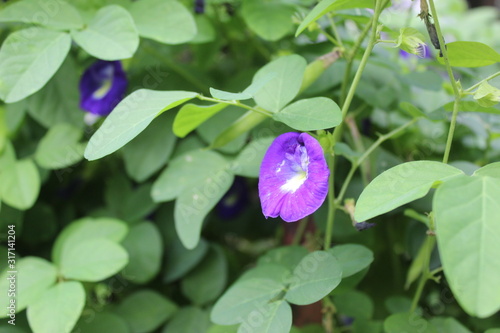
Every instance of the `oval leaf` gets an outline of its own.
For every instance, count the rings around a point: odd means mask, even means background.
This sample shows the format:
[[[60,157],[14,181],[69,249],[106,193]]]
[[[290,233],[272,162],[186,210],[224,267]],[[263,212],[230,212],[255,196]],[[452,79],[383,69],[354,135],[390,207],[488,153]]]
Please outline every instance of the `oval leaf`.
[[[358,200],[356,205],[355,216],[356,221],[361,222],[390,211],[405,204],[418,199],[426,195],[436,182],[444,182],[464,173],[456,168],[439,162],[429,161],[415,161],[401,164],[394,167],[384,172],[375,178],[363,191]]]
[[[172,153],[177,139],[171,129],[173,122],[173,114],[166,114],[159,116],[156,120],[134,139],[123,148],[123,156],[127,173],[130,177],[138,182],[142,182],[158,171],[166,164]]]
[[[130,8],[130,12],[137,26],[139,33],[142,37],[149,38],[165,44],[179,44],[187,42],[191,40],[196,36],[197,30],[196,24],[193,15],[180,2],[173,0],[168,1],[160,0],[141,0],[133,3]]]
[[[69,279],[74,279],[82,281],[94,282],[102,280],[115,274],[121,270],[128,262],[128,255],[123,247],[107,239],[102,238],[98,239],[87,240],[65,248],[61,254],[60,270],[62,275]]]
[[[305,305],[313,303],[320,300],[327,295],[341,282],[342,276],[342,269],[340,264],[336,258],[328,252],[322,251],[315,251],[304,257],[294,270],[291,279],[291,283],[284,298],[291,303],[299,305]]]
[[[67,333],[71,332],[82,312],[85,302],[85,290],[80,282],[71,281],[60,283],[49,289],[33,304],[28,307],[27,315],[30,326],[35,333],[52,333],[56,332],[63,333]]]
[[[467,313],[482,318],[488,317],[500,309],[500,294],[491,290],[500,290],[500,261],[498,255],[500,248],[498,237],[500,233],[500,200],[500,179],[487,176],[477,177],[469,177],[463,176],[442,185],[436,192],[433,202],[436,224],[436,232],[440,255],[445,275],[454,295]]]
[[[153,331],[169,318],[170,318],[177,309],[176,305],[162,295],[154,291],[148,290],[140,290],[130,295],[126,298],[123,301],[116,309],[116,313],[126,320],[130,328],[132,333],[144,333]]]
[[[45,291],[55,283],[57,275],[56,267],[51,263],[39,257],[25,257],[18,260],[16,269],[18,273],[15,275],[16,289],[16,312],[20,312],[29,305],[36,301]],[[10,273],[6,269],[0,276],[0,294],[5,296],[1,298],[0,305],[1,305],[0,318],[8,317],[8,308],[11,297],[7,297],[11,280],[8,280]]]
[[[500,54],[488,45],[479,42],[463,41],[458,41],[446,44],[449,61],[450,65],[456,67],[478,67],[491,65],[500,61]],[[443,58],[439,56],[438,61],[443,64],[444,62]]]
[[[298,55],[289,55],[278,58],[260,69],[253,78],[253,82],[267,78],[271,75],[273,77],[254,94],[254,99],[259,106],[269,111],[276,112],[280,110],[294,98],[298,93],[300,89],[304,75],[305,69],[307,64],[304,58]]]
[[[78,11],[71,5],[64,1],[51,2],[35,0],[23,0],[11,4],[4,8],[0,12],[0,22],[19,22],[37,24],[57,29],[74,29],[81,28],[84,23]]]
[[[157,91],[141,89],[134,92],[121,101],[106,119],[102,125],[91,138],[86,148],[84,156],[89,160],[93,160],[101,158],[116,151],[134,138],[140,133],[161,113],[181,104],[190,99],[194,98],[197,94],[193,92],[181,91]]]
[[[93,18],[84,30],[79,31],[73,30],[71,33],[75,41],[86,51],[91,55],[102,60],[116,60],[129,58],[133,56],[139,44],[139,36],[133,20],[128,11],[117,5],[110,5],[100,9]]]
[[[24,210],[33,206],[39,194],[41,183],[38,170],[32,160],[27,159],[10,164],[4,169],[0,171],[0,196],[4,202],[17,209]]]
[[[30,28],[17,31],[9,35],[2,45],[0,52],[0,98],[7,103],[14,103],[36,92],[42,88],[56,72],[63,62],[70,49],[71,43],[71,38],[67,33],[59,32],[41,28]]]
[[[40,141],[35,154],[35,161],[42,167],[48,169],[58,169],[70,166],[80,161],[83,157],[84,145],[78,142],[83,135],[83,130],[68,124],[62,123],[52,127]]]
[[[340,124],[342,120],[342,116],[340,108],[335,102],[328,98],[322,97],[316,97],[314,98],[300,100],[286,107],[278,113],[273,114],[273,118],[278,121],[282,122],[294,129],[301,131],[309,131],[332,128]]]
[[[177,114],[173,124],[173,131],[178,137],[183,138],[192,131],[205,121],[222,110],[228,106],[228,104],[217,103],[213,105],[205,106],[201,106],[193,104],[187,104],[183,106]]]
[[[149,222],[145,222],[136,225],[131,228],[129,233],[123,241],[123,245],[129,255],[129,261],[123,270],[123,274],[125,278],[135,283],[141,284],[149,281],[158,274],[161,264],[163,246],[161,236],[156,226]]]

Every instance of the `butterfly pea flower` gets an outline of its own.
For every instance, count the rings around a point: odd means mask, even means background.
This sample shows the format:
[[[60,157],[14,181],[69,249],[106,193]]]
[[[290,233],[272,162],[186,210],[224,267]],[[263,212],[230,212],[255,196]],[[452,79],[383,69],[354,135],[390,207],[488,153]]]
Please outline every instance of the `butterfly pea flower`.
[[[315,212],[323,203],[328,192],[328,179],[330,172],[324,156],[323,150],[319,142],[307,133],[290,132],[278,136],[269,147],[263,159],[260,170],[258,188],[263,213],[266,218],[280,216],[284,221],[289,222],[297,221]]]
[[[80,107],[84,110],[95,116],[107,116],[122,99],[127,89],[128,82],[120,61],[108,61],[98,60],[85,70],[81,78],[79,86],[80,92]]]

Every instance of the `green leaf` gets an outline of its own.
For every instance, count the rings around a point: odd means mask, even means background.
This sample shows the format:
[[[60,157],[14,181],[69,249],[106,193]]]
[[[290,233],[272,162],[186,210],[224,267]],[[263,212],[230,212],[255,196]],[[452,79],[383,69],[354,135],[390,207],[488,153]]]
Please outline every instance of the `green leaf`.
[[[154,331],[156,329],[169,318],[172,316],[177,309],[177,306],[168,299],[154,291],[145,289],[143,290],[137,291],[126,298],[123,301],[116,309],[116,313],[126,320],[130,327],[131,333],[145,333]]]
[[[212,88],[210,88],[211,95],[215,98],[228,101],[237,100],[246,100],[252,98],[256,92],[257,92],[267,83],[277,75],[271,72],[261,77],[257,80],[254,80],[251,85],[246,88],[243,92],[237,93],[233,93],[220,90]]]
[[[206,121],[197,128],[196,132],[203,140],[209,144],[213,142],[224,130],[245,113],[244,110],[235,106],[229,106]],[[248,132],[244,132],[230,142],[221,147],[218,147],[218,150],[227,154],[234,154],[240,151],[243,147],[249,134]]]
[[[219,104],[215,104],[206,106],[201,106],[193,104],[187,104],[182,107],[175,118],[173,125],[173,131],[177,137],[184,138],[188,134],[195,129],[201,124],[214,115],[228,106],[228,104],[217,103]]]
[[[110,5],[100,9],[93,18],[83,30],[72,30],[71,34],[73,38],[86,52],[95,57],[104,60],[117,60],[131,58],[137,49],[139,44],[139,36],[134,21],[128,11],[117,5]]]
[[[72,246],[65,247],[61,254],[60,270],[62,275],[69,279],[74,279],[82,281],[94,282],[102,280],[115,274],[125,267],[128,262],[128,255],[124,248],[114,242],[104,238],[82,241]]]
[[[0,52],[0,98],[7,103],[11,103],[19,101],[36,92],[42,88],[56,72],[63,62],[71,46],[71,39],[67,33],[53,31],[41,28],[32,27],[27,29],[19,30],[9,35],[2,45]]]
[[[292,18],[295,12],[294,7],[278,1],[252,0],[244,0],[242,8],[242,14],[245,21],[249,28],[262,38],[269,41],[276,41],[288,34],[291,30],[293,23]]]
[[[300,246],[285,246],[283,247],[276,248],[269,251],[258,259],[258,265],[263,265],[270,264],[279,265],[289,269],[291,272],[308,253],[308,252],[304,247]]]
[[[41,184],[38,170],[32,160],[26,159],[25,160],[17,161],[9,165],[4,169],[0,171],[0,196],[4,202],[17,209],[24,210],[33,206],[39,194]]]
[[[155,182],[152,189],[151,195],[156,202],[169,201],[174,199],[179,196],[184,192],[208,178],[224,170],[227,166],[228,162],[219,154],[213,151],[199,150],[197,151],[191,151],[173,159]]]
[[[478,112],[485,113],[500,114],[500,109],[493,107],[486,107],[482,106],[476,101],[460,101],[458,105],[458,110],[462,112]],[[444,105],[444,109],[447,111],[453,111],[453,106],[454,102],[451,102]]]
[[[93,313],[91,317],[83,316],[77,323],[73,332],[84,333],[112,332],[115,333],[129,333],[130,331],[128,327],[126,322],[119,316],[109,312],[97,312]],[[90,317],[93,320],[89,320]]]
[[[126,170],[128,175],[137,182],[141,182],[147,179],[166,164],[172,153],[176,142],[176,138],[171,129],[174,119],[172,114],[161,115],[140,134],[123,148],[123,154]]]
[[[51,286],[55,283],[57,274],[56,268],[50,262],[38,257],[25,257],[20,259],[16,263],[16,268],[17,274],[14,275],[16,286],[15,290],[16,312],[18,313],[29,305],[33,303]],[[14,280],[7,280],[12,275],[8,272],[12,269],[6,269],[0,276],[0,292],[2,296],[0,303],[1,307],[0,318],[4,318],[8,316],[9,312],[8,308],[10,301],[14,297],[7,297],[9,294],[9,285]]]
[[[79,107],[78,75],[73,59],[68,56],[52,79],[39,91],[28,98],[27,102],[28,112],[37,122],[47,128],[59,123],[67,123],[79,127],[83,127],[84,123],[84,113]]]
[[[176,200],[174,214],[176,229],[180,239],[184,246],[189,249],[195,248],[199,241],[204,218],[220,200],[232,185],[235,176],[227,170],[226,166],[216,169],[207,177],[200,180],[198,184],[193,184],[182,192]]]
[[[491,291],[498,287],[500,272],[500,262],[497,255],[500,250],[500,244],[497,239],[500,234],[500,203],[498,199],[500,195],[500,179],[487,176],[475,177],[462,176],[444,184],[436,191],[433,202],[433,207],[435,215],[437,240],[440,251],[440,257],[447,280],[454,295],[459,303],[468,314],[483,318],[487,317],[500,310],[500,294]]]
[[[245,146],[245,147],[239,154],[235,160],[230,164],[231,169],[235,174],[240,176],[257,178],[259,176],[260,166],[264,156],[267,150],[275,138],[273,137],[264,137],[253,140]]]
[[[50,128],[44,137],[40,141],[35,154],[35,161],[42,167],[48,169],[58,169],[68,167],[78,162],[83,158],[84,144],[79,143],[79,141],[83,135],[83,131],[69,124],[60,123]]]
[[[500,54],[495,51],[494,49],[489,46],[479,42],[463,41],[457,41],[457,42],[446,43],[448,57],[450,65],[454,67],[480,67],[494,64],[500,61]],[[441,64],[445,64],[443,58],[439,56],[438,60]]]
[[[209,314],[206,312],[196,307],[189,306],[181,309],[177,312],[165,327],[162,331],[162,333],[196,333],[207,332],[207,331],[211,324],[209,318]]]
[[[197,94],[193,92],[181,91],[157,91],[141,89],[134,92],[121,101],[106,119],[102,125],[91,138],[85,152],[85,158],[92,160],[98,159],[112,153],[122,147],[134,138],[146,128],[158,115],[167,110],[171,109],[188,100],[194,98]]]
[[[295,35],[296,37],[301,33],[311,24],[316,21],[324,15],[329,12],[338,10],[354,8],[373,8],[375,3],[371,0],[323,0],[318,3],[308,14],[304,19],[297,29]]]
[[[480,84],[478,88],[475,92],[473,96],[476,101],[483,107],[490,107],[496,105],[500,100],[500,90],[492,86],[486,81]]]
[[[197,32],[196,36],[192,39],[190,41],[191,44],[200,44],[212,42],[216,39],[217,33],[213,24],[209,18],[205,15],[196,15],[195,18],[196,28]]]
[[[292,311],[290,305],[284,301],[280,301],[276,302],[272,302],[264,305],[259,309],[259,312],[253,312],[246,316],[238,330],[238,333],[250,332],[269,333],[289,333],[292,325]],[[260,315],[257,320],[255,314],[257,313]]]
[[[196,36],[197,30],[196,24],[193,15],[180,2],[173,0],[168,1],[158,0],[142,0],[132,4],[130,8],[130,12],[136,24],[140,35],[143,37],[155,40],[161,43],[170,44],[179,44],[187,42],[191,40]]]
[[[39,299],[28,307],[27,315],[30,326],[35,333],[67,333],[71,332],[79,317],[83,309],[85,302],[85,290],[80,282],[71,281],[62,282],[45,291]]]
[[[117,219],[104,217],[102,218],[94,218],[86,217],[73,222],[64,229],[59,235],[54,244],[52,251],[52,260],[58,266],[61,262],[61,257],[63,252],[67,252],[72,247],[81,242],[85,242],[89,240],[98,239],[106,239],[117,243],[123,240],[128,231],[127,225],[123,222]]]
[[[232,285],[215,304],[211,313],[211,318],[212,322],[222,325],[231,325],[236,324],[242,321],[244,316],[246,316],[254,311],[258,311],[268,305],[270,301],[282,293],[286,286],[286,281],[289,270],[281,266],[273,265],[262,265],[248,272]]]
[[[282,122],[295,129],[301,131],[308,131],[332,128],[340,124],[342,120],[342,115],[339,106],[329,98],[321,97],[300,100],[286,107],[279,112],[273,114],[273,118],[278,121]]]
[[[304,58],[298,55],[289,55],[278,58],[260,69],[253,78],[253,82],[269,77],[269,75],[275,76],[270,80],[259,90],[254,95],[254,99],[259,106],[269,111],[277,112],[292,100],[293,100],[298,93],[300,89],[304,75],[305,69],[307,64]]]
[[[496,163],[491,163],[482,167],[474,172],[473,176],[487,176],[495,178],[500,178],[500,162],[494,162]]]
[[[195,305],[204,305],[216,299],[221,294],[225,287],[227,282],[227,261],[222,250],[216,246],[212,246],[203,261],[183,278],[181,282],[181,289],[184,295]]]
[[[13,3],[2,9],[0,13],[0,22],[19,22],[37,24],[56,29],[70,29],[81,28],[83,25],[83,21],[77,10],[71,5],[63,1],[52,2],[35,0],[24,0]]]
[[[471,333],[471,331],[462,325],[462,324],[452,317],[434,317],[430,319],[430,323],[434,326],[439,333]]]
[[[372,263],[374,259],[372,251],[364,246],[356,244],[344,244],[342,245],[337,245],[330,249],[328,252],[332,254],[338,261],[342,269],[342,279],[353,275],[361,271],[367,267]]]
[[[129,261],[123,270],[123,276],[127,279],[135,283],[142,284],[148,282],[157,275],[160,269],[162,258],[163,246],[161,236],[156,226],[149,222],[145,222],[133,226],[128,234],[122,243],[129,255]]]
[[[357,291],[350,291],[334,296],[333,301],[339,314],[354,318],[355,320],[362,319],[369,319],[373,317],[374,307],[373,301],[364,293]]]
[[[410,333],[437,333],[437,330],[426,320],[414,313],[411,314],[407,313],[397,313],[399,314],[394,314],[385,319],[384,324],[384,332],[389,333],[399,333],[403,332]]]
[[[186,249],[179,240],[174,241],[167,243],[165,254],[166,257],[163,280],[166,283],[174,281],[182,277],[198,265],[207,252],[208,248],[207,242],[202,238],[194,249]]]
[[[213,141],[211,145],[213,149],[222,147],[224,146],[233,140],[245,134],[268,118],[268,116],[263,114],[252,111],[249,111],[236,120],[217,136]]]
[[[405,111],[414,118],[427,118],[427,116],[425,113],[415,106],[407,102],[401,102],[399,105],[399,107]]]
[[[342,278],[342,269],[340,264],[334,256],[327,252],[323,251],[315,251],[304,257],[294,270],[290,279],[291,283],[284,298],[291,303],[299,305],[305,305],[313,303],[320,300],[331,292],[340,282]]]
[[[235,325],[228,326],[222,325],[212,325],[208,331],[206,332],[209,333],[237,333],[238,329],[239,326],[241,326],[237,324]]]
[[[141,221],[154,211],[157,205],[150,196],[152,185],[151,183],[145,183],[135,187],[133,190],[126,177],[112,177],[108,182],[105,194],[106,201],[108,204],[109,208],[115,216],[130,223]]]
[[[384,172],[378,176],[364,189],[357,202],[356,206],[355,217],[356,221],[364,221],[392,210],[405,204],[425,196],[431,188],[436,186],[457,176],[464,175],[462,171],[456,168],[442,163],[431,161],[414,161],[398,165]]]

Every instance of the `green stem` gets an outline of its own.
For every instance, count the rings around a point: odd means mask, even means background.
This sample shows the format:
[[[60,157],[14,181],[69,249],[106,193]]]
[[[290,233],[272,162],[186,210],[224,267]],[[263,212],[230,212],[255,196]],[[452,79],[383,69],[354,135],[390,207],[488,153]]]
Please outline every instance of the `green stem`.
[[[196,97],[201,100],[208,101],[216,103],[220,103],[237,106],[245,109],[259,113],[272,118],[272,114],[264,109],[251,107],[247,105],[235,100],[233,101],[222,100],[201,95],[197,95]]]
[[[327,199],[328,201],[328,210],[326,230],[324,244],[324,249],[327,250],[329,249],[331,244],[336,206],[335,203],[334,178],[335,170],[335,158],[333,154],[329,154],[327,158],[330,169],[329,186],[329,190]]]
[[[430,258],[436,242],[435,236],[427,236],[424,246],[426,247],[426,254],[424,258],[422,275],[421,275],[418,286],[411,304],[410,313],[412,313],[416,310],[417,306],[422,294],[425,285],[427,281],[431,276],[429,268]]]
[[[334,20],[331,15],[330,12],[327,16],[333,33],[335,37],[335,38],[338,42],[339,47],[343,50],[344,50],[344,46],[337,29]]]
[[[355,56],[361,45],[364,40],[369,32],[372,26],[373,18],[369,22],[364,28],[350,52],[348,56],[346,57],[347,61],[346,68],[344,74],[343,80],[341,85],[340,104],[344,104],[347,92],[347,87],[351,73],[351,71]]]
[[[339,42],[324,29],[325,28],[320,27],[319,28],[322,33],[330,42],[336,46],[340,46]]]
[[[470,92],[478,87],[484,82],[486,82],[498,76],[500,76],[500,71],[491,75],[475,84],[469,88],[463,91],[466,92]]]
[[[377,31],[378,19],[381,13],[383,6],[381,0],[377,0],[376,2],[374,15],[372,21],[371,32],[369,41],[362,58],[353,80],[348,92],[345,100],[342,106],[342,120],[344,120],[348,112],[356,90],[359,83],[362,75],[377,39]],[[338,142],[342,133],[343,125],[342,123],[336,127],[333,133],[334,142]]]
[[[460,98],[457,99],[455,99],[453,106],[452,118],[450,124],[450,126],[447,139],[445,151],[444,153],[442,162],[444,163],[448,163],[450,153],[453,140],[454,132],[455,130],[458,113],[459,107],[458,109]]]
[[[454,93],[455,98],[453,111],[447,140],[446,147],[443,157],[443,163],[448,163],[450,153],[455,129],[458,112],[458,105],[460,101],[462,93],[461,90],[456,81],[451,67],[450,65],[446,47],[443,36],[440,26],[437,12],[434,4],[434,0],[429,0],[429,4],[436,29],[440,47],[443,57],[445,65]]]
[[[296,230],[292,241],[292,245],[300,245],[300,241],[302,240],[304,233],[308,224],[308,217],[301,219]]]
[[[357,169],[372,152],[377,148],[385,141],[391,138],[415,123],[419,119],[413,119],[405,124],[404,124],[388,133],[379,137],[364,153],[360,158],[353,163],[349,172],[342,186],[338,196],[336,200],[336,204],[339,205],[343,199],[344,196],[350,182],[354,174]]]

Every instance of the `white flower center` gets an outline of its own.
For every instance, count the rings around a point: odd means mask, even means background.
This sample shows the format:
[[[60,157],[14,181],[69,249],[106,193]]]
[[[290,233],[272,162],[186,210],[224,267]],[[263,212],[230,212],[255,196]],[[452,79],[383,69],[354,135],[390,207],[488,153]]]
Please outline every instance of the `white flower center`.
[[[283,185],[279,188],[283,191],[293,193],[300,188],[307,178],[307,173],[304,171],[298,173],[290,179]]]

